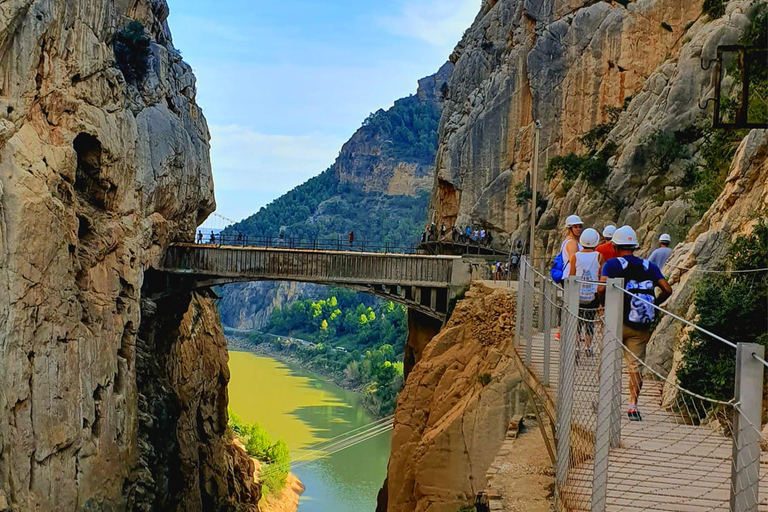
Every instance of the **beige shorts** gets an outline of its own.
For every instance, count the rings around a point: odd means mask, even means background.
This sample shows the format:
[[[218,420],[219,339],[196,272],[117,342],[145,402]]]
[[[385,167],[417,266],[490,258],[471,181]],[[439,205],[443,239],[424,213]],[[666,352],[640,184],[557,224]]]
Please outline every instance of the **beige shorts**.
[[[626,361],[628,371],[634,373],[640,372],[638,359],[644,362],[646,355],[646,348],[651,336],[651,330],[638,330],[623,324],[623,343],[627,348],[635,357],[625,352],[624,356]]]

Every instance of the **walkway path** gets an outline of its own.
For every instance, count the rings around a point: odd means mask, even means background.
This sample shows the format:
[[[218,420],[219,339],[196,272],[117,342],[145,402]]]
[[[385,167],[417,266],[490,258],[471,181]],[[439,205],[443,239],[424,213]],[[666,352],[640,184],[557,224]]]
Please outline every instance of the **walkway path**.
[[[713,418],[711,404],[672,388],[675,393],[664,395],[664,381],[651,379],[651,370],[647,370],[639,405],[644,420],[630,423],[626,415],[628,400],[628,374],[624,370],[621,375],[620,445],[609,451],[607,469],[607,488],[605,510],[609,512],[729,512],[733,439],[723,428],[730,428],[733,408],[725,404],[720,421]],[[572,371],[572,392],[566,394],[572,406],[567,477],[560,489],[561,510],[576,512],[592,512],[592,496],[595,461],[601,357],[599,340],[605,327],[598,321],[593,324],[595,329],[594,354],[589,358],[581,340],[574,360],[566,370]],[[559,382],[568,372],[560,372],[561,356],[560,327],[551,328],[549,345],[550,382],[544,386],[545,337],[542,326],[542,294],[538,292],[525,298],[519,321],[531,328],[522,330],[516,351],[529,383],[542,400],[548,415],[555,417],[560,391]],[[754,453],[760,460],[760,477],[759,512],[768,512],[768,452]],[[575,328],[576,320],[565,321],[569,314],[563,306],[553,307],[553,324],[560,318],[566,325],[564,332]],[[588,323],[581,321],[581,333]]]

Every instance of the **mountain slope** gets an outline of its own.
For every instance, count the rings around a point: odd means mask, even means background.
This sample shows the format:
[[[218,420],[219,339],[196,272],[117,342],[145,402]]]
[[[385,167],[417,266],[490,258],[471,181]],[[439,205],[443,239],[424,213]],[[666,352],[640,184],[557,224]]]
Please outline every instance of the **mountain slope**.
[[[348,233],[353,230],[357,242],[366,241],[397,246],[406,246],[416,242],[427,219],[426,214],[434,172],[433,164],[437,142],[437,128],[441,113],[446,84],[454,66],[447,62],[437,73],[420,80],[417,94],[397,100],[391,108],[372,113],[343,147],[337,160],[330,168],[280,197],[241,222],[227,228],[226,232],[260,236],[276,236],[281,232],[288,238],[345,240]],[[275,306],[287,305],[301,297],[318,299],[328,292],[323,287],[293,283],[246,283],[226,286],[219,308],[225,325],[240,328],[261,328],[266,324]]]

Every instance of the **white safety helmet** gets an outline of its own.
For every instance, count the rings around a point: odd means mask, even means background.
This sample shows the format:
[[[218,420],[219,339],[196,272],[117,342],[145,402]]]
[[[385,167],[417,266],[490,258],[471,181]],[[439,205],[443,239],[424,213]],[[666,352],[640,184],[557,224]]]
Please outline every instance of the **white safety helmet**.
[[[565,227],[567,229],[572,227],[576,225],[583,225],[583,223],[579,216],[575,215],[571,215],[566,218]]]
[[[580,245],[586,248],[596,248],[599,244],[600,238],[599,234],[595,229],[591,228],[586,228],[583,232],[580,237],[579,241]]]
[[[610,240],[613,236],[617,228],[613,225],[609,225],[604,228],[602,235],[605,239]]]
[[[671,238],[670,235],[665,233],[660,236],[659,239],[660,242],[665,242],[669,243],[671,242]]]
[[[612,242],[616,246],[628,248],[637,248],[639,245],[635,231],[629,226],[622,226],[615,231],[613,235]]]

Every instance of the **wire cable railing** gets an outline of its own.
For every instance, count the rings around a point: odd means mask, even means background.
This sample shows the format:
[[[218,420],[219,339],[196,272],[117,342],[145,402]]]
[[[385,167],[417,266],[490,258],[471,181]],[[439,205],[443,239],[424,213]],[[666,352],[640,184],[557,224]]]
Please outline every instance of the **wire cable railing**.
[[[561,289],[523,260],[518,285],[516,348],[527,369],[540,379],[556,403],[557,421],[556,506],[559,511],[699,511],[768,512],[768,454],[768,441],[762,427],[762,386],[765,361],[762,345],[734,343],[645,300],[657,313],[736,348],[736,384],[731,397],[718,400],[687,388],[678,380],[675,361],[671,370],[645,358],[645,344],[638,341],[650,338],[650,331],[638,333],[624,326],[624,289],[622,280],[610,280],[606,283],[570,278]],[[596,286],[605,286],[605,304],[589,308],[578,300],[583,291]]]

